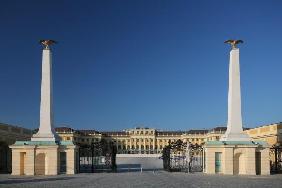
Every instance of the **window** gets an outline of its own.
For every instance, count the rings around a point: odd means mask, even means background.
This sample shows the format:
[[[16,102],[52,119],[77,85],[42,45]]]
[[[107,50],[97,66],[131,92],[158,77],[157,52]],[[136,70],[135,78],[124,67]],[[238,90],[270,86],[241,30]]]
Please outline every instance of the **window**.
[[[136,139],[137,142],[139,142],[139,139]]]
[[[82,142],[84,142],[84,139],[81,139]]]
[[[145,134],[148,134],[148,131],[146,131]]]
[[[143,132],[142,130],[140,134],[143,134]]]
[[[66,137],[66,140],[70,140],[70,137]]]

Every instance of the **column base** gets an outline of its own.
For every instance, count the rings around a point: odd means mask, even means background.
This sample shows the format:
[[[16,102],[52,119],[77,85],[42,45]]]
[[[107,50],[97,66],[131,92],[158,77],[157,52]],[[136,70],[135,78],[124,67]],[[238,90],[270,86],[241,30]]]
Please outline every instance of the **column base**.
[[[205,173],[212,174],[218,173],[222,174],[235,175],[269,175],[269,151],[267,143],[263,141],[252,142],[250,141],[209,141],[204,145],[205,155]]]
[[[12,175],[56,175],[62,173],[62,169],[65,169],[63,173],[69,174],[73,174],[77,173],[77,154],[78,156],[77,146],[70,141],[55,142],[50,140],[46,141],[39,140],[41,141],[18,141],[14,144],[9,147],[12,149]],[[65,155],[61,155],[61,152],[65,152]],[[64,159],[60,157],[65,157]]]
[[[220,139],[220,141],[251,141],[251,138],[249,137],[250,136],[244,133],[225,133]]]
[[[48,134],[36,133],[37,134],[33,134],[32,138],[31,136],[31,141],[59,141],[59,139],[57,135],[52,133]]]

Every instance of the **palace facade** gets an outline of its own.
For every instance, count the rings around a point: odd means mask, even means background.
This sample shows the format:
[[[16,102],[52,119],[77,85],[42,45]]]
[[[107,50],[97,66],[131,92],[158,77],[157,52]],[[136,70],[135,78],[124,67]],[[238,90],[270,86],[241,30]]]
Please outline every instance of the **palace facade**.
[[[209,130],[200,130],[178,131],[163,131],[155,129],[144,127],[137,127],[133,129],[129,129],[122,131],[100,132],[93,130],[75,130],[71,128],[67,127],[57,127],[56,131],[63,141],[70,140],[80,145],[89,145],[92,143],[99,142],[102,138],[109,142],[111,141],[115,143],[118,153],[161,153],[162,149],[171,142],[174,142],[179,139],[185,142],[189,141],[191,143],[200,145],[209,140],[218,140],[222,134],[224,134],[226,127],[217,127],[213,129]]]
[[[70,140],[80,145],[89,145],[92,143],[99,142],[102,138],[109,142],[114,142],[117,148],[117,153],[161,153],[163,148],[171,142],[174,142],[179,139],[185,142],[189,142],[193,144],[201,145],[208,141],[215,141],[219,140],[221,136],[225,133],[227,127],[218,127],[208,130],[203,129],[203,130],[175,131],[163,131],[155,129],[144,127],[137,127],[133,129],[128,129],[123,131],[107,132],[101,132],[94,130],[75,130],[71,128],[67,127],[57,127],[56,131],[62,140]],[[282,145],[282,122],[273,124],[261,126],[256,128],[248,129],[244,129],[244,132],[248,134],[253,140],[264,140],[271,146],[278,144]]]
[[[121,131],[101,132],[94,130],[75,130],[69,127],[64,126],[62,127],[57,127],[56,131],[63,141],[72,141],[79,145],[91,145],[92,143],[99,142],[103,139],[109,142],[114,142],[117,148],[117,152],[121,154],[124,153],[161,153],[163,148],[171,142],[173,142],[179,139],[185,142],[189,141],[190,143],[199,145],[203,144],[207,141],[214,141],[219,140],[221,136],[225,133],[227,127],[216,127],[209,130],[205,130],[173,131],[165,131],[143,127],[138,127]],[[8,146],[13,144],[18,140],[30,140],[32,134],[32,130],[6,124],[0,123],[0,173],[11,172],[11,151]],[[243,130],[254,140],[264,140],[271,146],[278,145],[282,146],[282,122]]]

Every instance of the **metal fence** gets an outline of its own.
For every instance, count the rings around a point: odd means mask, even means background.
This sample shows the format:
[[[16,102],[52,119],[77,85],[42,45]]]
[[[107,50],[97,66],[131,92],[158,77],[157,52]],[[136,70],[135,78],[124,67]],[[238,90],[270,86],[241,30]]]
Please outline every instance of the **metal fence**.
[[[282,146],[279,145],[275,145],[270,148],[270,167],[271,173],[282,173]]]
[[[172,172],[178,171],[183,172],[202,172],[203,170],[203,150],[202,146],[195,144],[195,145],[188,143],[184,143],[180,140],[175,141],[177,142],[171,143],[163,149],[163,154],[162,156],[163,160],[163,164],[164,170]]]
[[[90,172],[111,171],[115,171],[116,169],[116,147],[114,147],[113,143],[109,143],[102,140],[101,142],[97,143],[93,143],[90,145],[81,145],[79,149],[79,172],[89,173]]]

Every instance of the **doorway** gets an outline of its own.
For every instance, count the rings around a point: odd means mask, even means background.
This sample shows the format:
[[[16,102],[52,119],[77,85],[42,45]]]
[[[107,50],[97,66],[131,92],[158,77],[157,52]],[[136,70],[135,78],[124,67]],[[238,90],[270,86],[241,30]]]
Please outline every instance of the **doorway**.
[[[236,153],[234,156],[233,169],[233,173],[234,175],[245,174],[245,166],[244,155],[241,153]]]
[[[35,174],[38,175],[43,175],[47,174],[44,172],[47,170],[46,167],[45,160],[46,162],[46,157],[45,153],[40,153],[36,155],[35,162]]]
[[[256,175],[260,175],[261,173],[261,152],[256,152],[255,156],[256,168]]]
[[[222,167],[221,163],[221,160],[222,152],[215,152],[215,173],[221,173],[222,172],[221,165]]]
[[[61,173],[65,174],[66,172],[66,152],[60,152],[60,173]]]
[[[25,175],[25,164],[26,156],[26,152],[20,152],[20,175]]]

